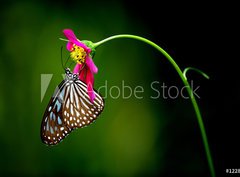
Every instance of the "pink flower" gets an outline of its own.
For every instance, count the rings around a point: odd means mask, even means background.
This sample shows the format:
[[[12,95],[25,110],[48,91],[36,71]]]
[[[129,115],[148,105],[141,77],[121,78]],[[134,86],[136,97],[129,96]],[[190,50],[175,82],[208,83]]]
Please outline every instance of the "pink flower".
[[[87,86],[88,94],[92,103],[95,97],[95,96],[93,88],[94,82],[94,76],[93,74],[98,72],[98,69],[94,63],[91,57],[91,53],[92,49],[88,47],[85,43],[82,42],[78,39],[77,38],[74,33],[71,29],[64,29],[63,32],[67,39],[69,40],[67,44],[67,49],[68,51],[69,49],[71,58],[77,63],[73,71],[73,73],[78,73],[79,75],[79,79],[87,84]]]

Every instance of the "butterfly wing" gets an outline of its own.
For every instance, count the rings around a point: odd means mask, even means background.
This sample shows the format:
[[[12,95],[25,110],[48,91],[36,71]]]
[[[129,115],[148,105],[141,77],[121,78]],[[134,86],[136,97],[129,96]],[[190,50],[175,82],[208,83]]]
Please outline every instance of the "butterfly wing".
[[[48,145],[55,145],[57,144],[65,138],[72,130],[71,128],[65,125],[62,119],[62,113],[64,101],[63,97],[64,97],[66,89],[67,83],[67,81],[63,80],[56,89],[45,111],[42,122],[41,127],[41,138],[43,142],[44,143]]]
[[[55,145],[62,141],[73,129],[80,128],[88,125],[95,121],[100,114],[103,110],[104,106],[104,101],[102,97],[94,90],[96,97],[92,103],[90,100],[87,90],[87,85],[75,77],[74,79],[72,73],[67,70],[66,73],[66,77],[64,81],[62,81],[56,89],[45,111],[42,122],[41,127],[41,138],[43,142],[48,145]]]
[[[87,85],[83,82],[78,79],[73,82],[66,88],[65,101],[66,101],[64,105],[63,106],[63,122],[69,127],[73,129],[78,128],[80,128],[86,126],[90,124],[97,119],[97,118],[103,110],[104,106],[104,101],[102,97],[94,90],[94,92],[96,96],[93,102],[90,101],[90,98],[87,91]]]

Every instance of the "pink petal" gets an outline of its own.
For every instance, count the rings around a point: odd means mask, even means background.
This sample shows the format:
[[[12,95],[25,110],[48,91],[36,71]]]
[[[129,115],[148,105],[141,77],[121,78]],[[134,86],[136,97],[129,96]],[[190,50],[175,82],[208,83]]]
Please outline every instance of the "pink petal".
[[[73,43],[72,42],[68,42],[66,48],[67,46],[67,50],[72,51],[73,45]]]
[[[74,74],[78,74],[82,66],[82,64],[79,64],[77,63],[73,71]]]
[[[92,72],[90,71],[92,70],[87,69],[86,78],[86,84],[90,83],[93,87],[94,81],[94,76]]]
[[[67,37],[70,42],[73,42],[77,40],[77,38],[74,33],[71,29],[64,29],[63,32],[66,37]]]
[[[92,104],[96,96],[93,89],[93,86],[89,84],[87,88],[89,97],[90,97],[90,102],[91,100]]]
[[[98,71],[98,69],[94,63],[91,57],[89,56],[87,56],[86,59],[86,64],[93,73],[97,73]]]
[[[90,101],[93,102],[93,100],[94,100],[96,96],[93,89],[94,79],[93,73],[89,70],[87,70],[86,81],[87,86],[88,94],[90,98]]]
[[[87,53],[88,55],[91,51],[92,50],[85,45],[87,44],[85,44],[79,40],[77,38],[73,31],[70,29],[64,29],[63,32],[65,36],[66,36],[69,41],[70,42],[79,46],[83,48],[84,48],[84,49]],[[70,43],[69,45],[68,43],[67,48],[69,51],[68,44],[69,46],[70,48]]]
[[[85,67],[80,71],[79,75],[79,79],[85,83],[86,83],[86,76],[87,70],[87,66],[83,66]]]

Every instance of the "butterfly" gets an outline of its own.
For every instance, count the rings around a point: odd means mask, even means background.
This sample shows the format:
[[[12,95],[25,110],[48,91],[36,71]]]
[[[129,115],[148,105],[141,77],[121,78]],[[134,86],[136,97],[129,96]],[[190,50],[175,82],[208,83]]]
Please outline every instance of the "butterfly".
[[[96,120],[103,110],[104,106],[104,99],[94,90],[96,96],[93,102],[91,102],[87,92],[87,85],[79,79],[77,74],[72,73],[69,68],[65,68],[65,78],[57,87],[44,113],[41,125],[41,136],[42,142],[48,145],[55,145],[59,143],[75,129],[80,128],[87,126]]]

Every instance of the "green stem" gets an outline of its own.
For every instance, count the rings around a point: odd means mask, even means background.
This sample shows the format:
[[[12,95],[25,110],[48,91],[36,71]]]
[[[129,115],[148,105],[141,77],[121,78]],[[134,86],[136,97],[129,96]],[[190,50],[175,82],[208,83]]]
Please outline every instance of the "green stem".
[[[149,40],[139,36],[126,34],[121,34],[123,35],[118,35],[112,36],[96,43],[94,44],[94,48],[96,48],[105,43],[111,40],[121,38],[126,38],[135,39],[146,43],[158,50],[160,52],[165,56],[175,69],[179,75],[184,85],[186,86],[187,90],[188,93],[191,99],[192,104],[195,111],[199,126],[202,137],[202,139],[204,146],[207,160],[210,171],[212,177],[215,177],[215,172],[213,163],[211,155],[209,146],[205,129],[201,114],[197,103],[194,95],[191,89],[190,85],[185,76],[179,67],[170,55],[163,49],[159,46],[153,42]]]
[[[186,79],[187,79],[186,74],[189,70],[192,70],[197,72],[207,79],[211,78],[205,73],[199,69],[192,67],[188,67],[184,69],[183,74]]]

